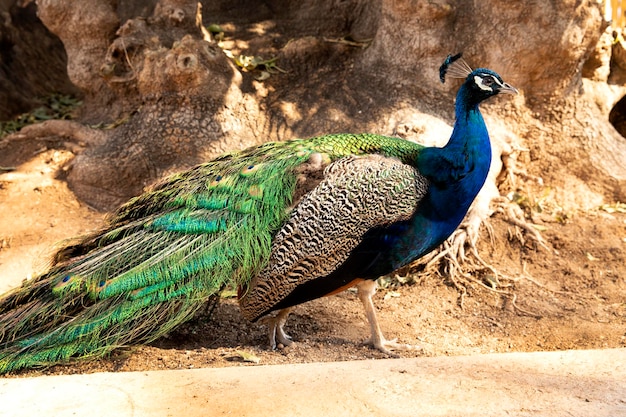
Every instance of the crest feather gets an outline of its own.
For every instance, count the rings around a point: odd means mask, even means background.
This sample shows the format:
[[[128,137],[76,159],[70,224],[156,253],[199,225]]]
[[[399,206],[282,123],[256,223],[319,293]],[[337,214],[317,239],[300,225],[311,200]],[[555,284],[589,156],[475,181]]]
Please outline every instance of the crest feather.
[[[444,83],[446,76],[454,78],[460,78],[464,79],[473,71],[466,61],[462,59],[462,53],[459,53],[453,56],[449,54],[446,59],[439,69],[441,82]]]

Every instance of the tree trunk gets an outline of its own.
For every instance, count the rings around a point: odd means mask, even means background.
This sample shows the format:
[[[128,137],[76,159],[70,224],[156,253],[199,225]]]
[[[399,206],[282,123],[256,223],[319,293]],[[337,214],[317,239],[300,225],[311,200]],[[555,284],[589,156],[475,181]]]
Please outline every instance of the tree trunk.
[[[42,98],[53,93],[59,93],[77,95],[81,93],[70,81],[65,70],[67,63],[67,57],[61,41],[48,30],[37,17],[37,6],[31,2],[22,7],[17,5],[15,0],[1,0],[0,8],[0,120],[9,120],[18,114],[26,112],[42,104]]]
[[[200,5],[190,0],[170,0],[134,2],[82,0],[79,8],[73,0],[38,1],[38,14],[45,25],[63,41],[68,58],[68,76],[86,98],[79,123],[109,123],[110,130],[83,129],[76,135],[85,147],[74,159],[67,180],[79,198],[100,209],[109,210],[139,192],[157,177],[202,161],[224,151],[278,139],[343,131],[367,131],[405,136],[410,139],[434,138],[435,143],[446,142],[453,116],[454,83],[439,84],[437,69],[447,54],[462,51],[472,65],[492,68],[523,92],[513,101],[499,101],[483,106],[497,149],[504,150],[496,155],[510,161],[514,154],[526,170],[526,178],[541,178],[556,189],[555,196],[563,206],[590,206],[603,201],[626,200],[626,142],[608,122],[608,113],[625,92],[623,87],[592,75],[610,49],[596,47],[605,27],[598,2],[565,0],[514,4],[500,0],[473,2],[447,0],[317,1],[228,1],[206,2],[203,15]],[[283,72],[262,66],[237,67],[224,51],[235,57],[241,55],[274,58]],[[53,136],[59,132],[51,129],[27,129],[3,141],[4,148],[27,136]],[[210,37],[204,26],[219,23],[226,32],[217,40]],[[539,183],[530,181],[530,187],[541,188]]]

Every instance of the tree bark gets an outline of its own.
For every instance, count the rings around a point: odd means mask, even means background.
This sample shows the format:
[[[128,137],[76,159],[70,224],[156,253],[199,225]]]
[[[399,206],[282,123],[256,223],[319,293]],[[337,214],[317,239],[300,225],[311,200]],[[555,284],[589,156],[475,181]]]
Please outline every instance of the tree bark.
[[[121,114],[117,98],[111,88],[100,75],[100,64],[119,25],[119,19],[115,12],[116,0],[81,0],[79,8],[73,1],[38,0],[38,16],[50,31],[59,37],[62,41],[68,56],[67,73],[70,79],[83,93],[85,97],[85,104],[84,113],[86,123],[103,118],[114,118]]]
[[[79,95],[80,91],[71,83],[66,73],[67,57],[61,41],[48,30],[37,17],[37,7],[33,2],[20,6],[16,0],[2,0],[0,4],[0,120],[9,120],[42,104],[42,99],[53,93],[60,93],[68,95]]]
[[[196,1],[170,0],[133,2],[82,0],[80,8],[72,0],[38,1],[39,15],[46,26],[62,40],[68,55],[68,75],[86,98],[80,121],[86,125],[104,122],[115,128],[94,132],[94,139],[75,157],[67,182],[81,199],[98,208],[107,211],[139,192],[158,176],[203,161],[221,152],[267,141],[342,131],[365,131],[401,135],[418,141],[430,136],[439,144],[445,142],[453,116],[452,102],[457,83],[439,84],[437,71],[446,54],[461,51],[472,65],[492,68],[523,92],[514,101],[497,100],[483,107],[488,120],[494,120],[492,138],[499,149],[514,149],[531,177],[542,177],[555,188],[564,205],[585,206],[602,201],[626,200],[626,169],[621,159],[626,153],[626,142],[608,122],[608,112],[625,91],[621,84],[607,84],[606,80],[583,78],[583,73],[592,75],[601,50],[596,47],[605,27],[598,2],[565,0],[514,4],[500,0],[473,2],[446,0],[313,1],[289,2],[276,0],[261,3],[248,0],[205,2],[205,17]],[[283,72],[262,74],[259,69],[237,67],[223,52],[276,59]],[[224,41],[212,40],[203,26],[219,22],[226,30]],[[85,140],[85,129],[78,136]],[[1,146],[9,146],[10,137]]]

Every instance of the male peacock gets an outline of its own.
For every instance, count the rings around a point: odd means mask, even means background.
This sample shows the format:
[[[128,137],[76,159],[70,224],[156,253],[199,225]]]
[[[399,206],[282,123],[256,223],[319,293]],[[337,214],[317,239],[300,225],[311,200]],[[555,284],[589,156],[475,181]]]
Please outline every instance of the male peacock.
[[[100,356],[120,346],[154,340],[193,316],[209,297],[225,286],[237,286],[242,314],[251,321],[268,316],[270,345],[291,343],[282,328],[292,306],[357,285],[371,328],[371,344],[384,352],[398,346],[384,339],[377,322],[372,297],[376,288],[375,279],[417,259],[440,245],[459,225],[487,176],[491,157],[489,136],[478,106],[480,102],[499,93],[517,93],[498,74],[486,69],[471,70],[458,55],[447,59],[440,69],[442,83],[446,75],[466,78],[457,95],[455,127],[448,143],[444,148],[425,147],[401,139],[369,134],[338,134],[264,145],[229,154],[171,177],[119,208],[103,231],[71,243],[56,254],[49,271],[7,294],[0,301],[0,373],[29,367],[50,365],[74,357]]]

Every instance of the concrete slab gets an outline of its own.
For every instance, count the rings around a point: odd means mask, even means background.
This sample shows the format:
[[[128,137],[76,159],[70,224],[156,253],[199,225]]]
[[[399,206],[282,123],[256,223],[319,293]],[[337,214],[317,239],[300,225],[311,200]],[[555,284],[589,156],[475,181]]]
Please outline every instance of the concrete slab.
[[[0,416],[118,416],[260,416],[430,416],[549,416],[612,417],[626,416],[626,349],[611,350],[496,354],[475,356],[377,360],[335,363],[197,369],[193,370],[114,373],[10,379],[0,379]]]

